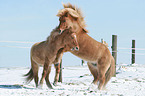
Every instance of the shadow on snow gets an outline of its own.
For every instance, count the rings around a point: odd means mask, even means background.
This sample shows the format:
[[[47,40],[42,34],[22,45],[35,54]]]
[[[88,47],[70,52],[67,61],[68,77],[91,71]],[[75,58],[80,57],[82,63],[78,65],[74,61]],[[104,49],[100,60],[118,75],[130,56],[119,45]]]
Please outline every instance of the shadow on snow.
[[[21,88],[28,89],[35,89],[33,88],[24,87],[23,85],[19,85],[15,84],[17,85],[0,85],[0,88],[9,89],[23,89]]]

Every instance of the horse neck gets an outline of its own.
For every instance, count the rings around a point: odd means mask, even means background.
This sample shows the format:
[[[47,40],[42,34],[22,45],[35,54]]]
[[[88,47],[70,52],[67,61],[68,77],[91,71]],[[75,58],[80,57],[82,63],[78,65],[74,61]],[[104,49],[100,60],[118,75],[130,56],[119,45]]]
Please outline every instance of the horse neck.
[[[49,51],[50,49],[52,53],[57,53],[59,49],[63,48],[64,46],[64,44],[60,41],[62,41],[61,38],[56,38],[58,39],[52,40],[50,41],[48,45],[49,49]]]
[[[90,36],[84,31],[83,30],[80,32],[78,32],[77,36],[77,40],[79,44],[80,49],[85,46],[87,47],[88,45],[87,44],[91,45],[92,43],[92,45],[97,44],[95,45],[100,46],[102,43],[99,42],[94,39]]]
[[[81,33],[82,32],[82,28],[78,22],[75,27],[75,28],[72,29],[73,32],[77,33]]]
[[[89,39],[86,39],[91,37],[87,34],[87,33],[82,30],[81,30],[77,32],[77,40],[79,44],[79,46],[83,46],[82,45],[86,43],[84,42],[88,42]]]

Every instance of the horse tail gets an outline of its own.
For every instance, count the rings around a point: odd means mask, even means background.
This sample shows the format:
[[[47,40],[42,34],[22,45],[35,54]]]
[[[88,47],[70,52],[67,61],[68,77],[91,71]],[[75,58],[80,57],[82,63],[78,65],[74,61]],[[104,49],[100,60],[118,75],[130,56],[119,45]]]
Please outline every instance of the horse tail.
[[[111,78],[113,75],[114,77],[115,71],[115,62],[113,56],[111,58],[111,62],[110,66],[107,71],[105,75],[105,79],[104,88],[108,82]]]
[[[28,76],[26,78],[26,82],[29,83],[33,80],[34,76],[33,78],[33,72],[32,68],[31,68],[28,73],[23,76]]]

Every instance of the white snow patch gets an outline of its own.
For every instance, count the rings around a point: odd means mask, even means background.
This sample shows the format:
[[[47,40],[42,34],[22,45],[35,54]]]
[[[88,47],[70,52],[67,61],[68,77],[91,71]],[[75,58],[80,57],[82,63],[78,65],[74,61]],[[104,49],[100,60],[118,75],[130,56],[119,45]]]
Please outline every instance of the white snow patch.
[[[97,85],[91,84],[91,83],[93,80],[93,76],[91,75],[89,70],[87,66],[81,67],[83,66],[69,67],[64,67],[62,77],[63,75],[63,83],[58,83],[58,86],[53,86],[54,89],[48,89],[45,83],[42,89],[39,89],[35,88],[35,84],[33,80],[30,84],[25,84],[24,78],[21,76],[28,72],[30,68],[0,68],[0,96],[86,96],[84,95],[89,96],[145,96],[145,65],[136,64],[132,65],[124,64],[120,64],[122,65],[117,65],[117,72],[116,77],[112,77],[110,81],[108,83],[105,90],[101,90],[101,91],[97,89]],[[50,76],[50,82],[53,83],[55,73],[55,69],[53,67]],[[41,77],[42,67],[41,69],[40,67],[39,76],[39,80]]]

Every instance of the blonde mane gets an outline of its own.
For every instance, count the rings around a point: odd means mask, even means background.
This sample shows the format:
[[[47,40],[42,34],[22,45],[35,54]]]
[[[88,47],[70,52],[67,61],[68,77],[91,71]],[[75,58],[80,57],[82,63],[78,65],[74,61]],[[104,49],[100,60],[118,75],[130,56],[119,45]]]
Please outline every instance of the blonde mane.
[[[64,9],[59,10],[58,14],[57,15],[58,17],[62,17],[63,16],[67,13],[69,13],[72,17],[77,18],[78,21],[81,26],[82,28],[83,26],[83,32],[84,30],[87,34],[88,32],[85,28],[86,26],[83,15],[82,16],[82,12],[81,9],[76,6],[69,3],[65,4],[63,4]]]

